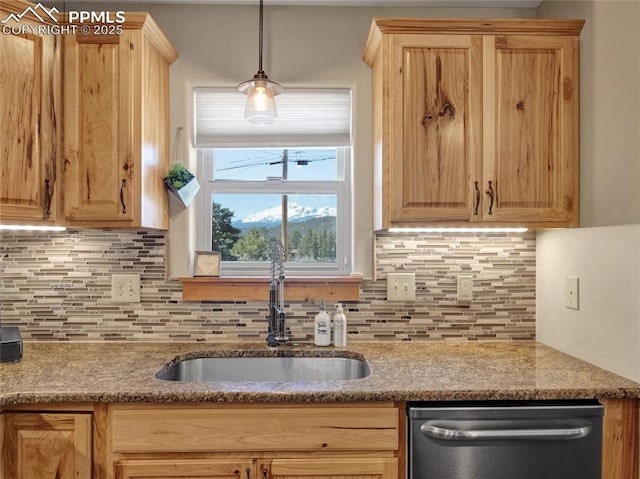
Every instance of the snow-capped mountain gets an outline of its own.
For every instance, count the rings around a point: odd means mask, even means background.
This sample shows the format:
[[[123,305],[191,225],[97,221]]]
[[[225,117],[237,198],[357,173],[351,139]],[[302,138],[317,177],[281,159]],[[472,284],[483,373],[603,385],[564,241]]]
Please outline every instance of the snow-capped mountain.
[[[308,220],[313,218],[328,217],[336,217],[336,208],[328,207],[317,208],[300,205],[296,203],[288,203],[288,216],[289,222],[299,222]],[[281,206],[278,205],[249,215],[241,219],[234,222],[234,225],[238,227],[250,225],[262,225],[267,226],[281,222],[282,214]]]

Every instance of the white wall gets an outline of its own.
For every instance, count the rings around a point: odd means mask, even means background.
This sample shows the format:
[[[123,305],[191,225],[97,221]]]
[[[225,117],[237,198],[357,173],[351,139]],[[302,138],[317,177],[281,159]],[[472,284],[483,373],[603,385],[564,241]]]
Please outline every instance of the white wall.
[[[581,86],[580,90],[581,124],[581,229],[541,232],[537,238],[537,339],[544,343],[640,382],[640,87],[640,1],[558,1],[544,1],[538,10],[538,18],[583,18],[587,21],[581,35]],[[564,280],[566,276],[578,276],[580,280],[580,311],[564,308]]]
[[[640,382],[640,224],[550,231],[537,236],[537,276],[536,281],[537,337],[539,341],[621,375]],[[579,276],[579,310],[566,309],[564,299],[566,276]]]
[[[580,147],[581,189],[580,193],[581,227],[640,223],[640,0],[557,1],[546,0],[538,9],[538,18],[581,18],[586,20],[580,40]]]

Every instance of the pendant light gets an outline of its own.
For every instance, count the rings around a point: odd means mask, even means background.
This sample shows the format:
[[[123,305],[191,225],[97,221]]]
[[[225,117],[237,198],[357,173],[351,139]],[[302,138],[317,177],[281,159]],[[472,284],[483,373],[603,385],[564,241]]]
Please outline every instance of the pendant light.
[[[238,85],[238,90],[242,93],[247,95],[247,100],[245,108],[245,118],[250,123],[260,125],[266,125],[274,123],[277,119],[277,111],[274,97],[283,92],[283,87],[279,84],[268,79],[262,67],[263,41],[263,0],[260,0],[259,7],[259,64],[258,71],[251,80],[243,82]]]

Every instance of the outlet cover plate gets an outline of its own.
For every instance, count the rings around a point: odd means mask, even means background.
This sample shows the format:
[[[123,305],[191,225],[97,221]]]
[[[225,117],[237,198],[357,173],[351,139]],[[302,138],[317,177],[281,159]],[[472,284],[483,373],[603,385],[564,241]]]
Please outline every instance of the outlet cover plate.
[[[387,273],[387,301],[415,301],[415,273]]]
[[[118,303],[133,303],[140,302],[140,274],[135,273],[133,274],[113,274],[111,278],[111,287],[111,302]]]
[[[570,309],[579,310],[579,278],[575,277],[567,276],[565,280],[565,304],[566,308]]]
[[[473,275],[462,274],[457,276],[457,298],[458,302],[468,303],[473,301]]]

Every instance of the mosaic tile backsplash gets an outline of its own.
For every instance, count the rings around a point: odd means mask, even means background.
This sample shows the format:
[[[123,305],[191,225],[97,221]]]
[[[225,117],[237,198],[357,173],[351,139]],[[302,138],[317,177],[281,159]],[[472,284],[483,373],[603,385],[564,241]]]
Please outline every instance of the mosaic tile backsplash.
[[[165,280],[166,236],[159,232],[68,231],[60,233],[1,233],[0,238],[0,319],[3,326],[18,326],[24,339],[66,341],[152,340],[157,341],[261,341],[266,335],[267,302],[224,303],[204,302],[181,302],[181,283]],[[459,341],[500,340],[535,340],[535,233],[520,235],[439,235],[401,236],[384,233],[376,235],[375,256],[376,281],[363,280],[360,302],[346,304],[350,340],[455,340]],[[287,307],[288,326],[295,342],[313,342],[313,319],[319,305],[311,303],[289,303]],[[141,274],[141,302],[132,304],[111,303],[111,274],[133,272]],[[386,274],[393,271],[416,272],[416,302],[387,302],[386,297]],[[460,305],[456,297],[458,274],[473,274],[474,302]]]

